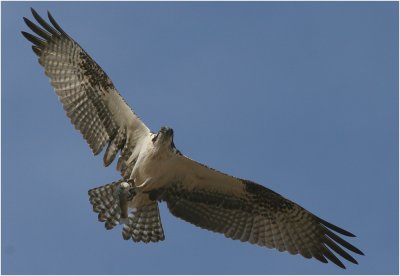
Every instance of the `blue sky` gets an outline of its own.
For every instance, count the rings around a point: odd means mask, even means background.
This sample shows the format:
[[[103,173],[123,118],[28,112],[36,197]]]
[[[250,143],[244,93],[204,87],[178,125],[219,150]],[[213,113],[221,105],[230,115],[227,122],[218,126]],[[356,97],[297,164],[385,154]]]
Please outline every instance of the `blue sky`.
[[[394,2],[347,3],[343,2],[197,3],[104,3],[2,2],[2,220],[2,274],[289,274],[398,274],[398,48],[398,4]],[[21,17],[32,18],[29,9],[32,5],[42,16],[48,8],[60,24],[106,71],[123,96],[150,128],[155,131],[165,124],[174,128],[176,145],[185,155],[224,172],[260,183],[291,199],[321,217],[356,234],[357,238],[347,239],[362,250],[367,256],[357,256],[359,266],[345,262],[346,270],[288,254],[226,239],[221,235],[199,229],[172,216],[162,203],[161,212],[166,240],[156,244],[136,244],[122,239],[120,228],[107,232],[89,205],[87,190],[120,179],[114,163],[108,168],[102,167],[102,157],[93,157],[88,146],[70,123],[21,30],[28,30]]]

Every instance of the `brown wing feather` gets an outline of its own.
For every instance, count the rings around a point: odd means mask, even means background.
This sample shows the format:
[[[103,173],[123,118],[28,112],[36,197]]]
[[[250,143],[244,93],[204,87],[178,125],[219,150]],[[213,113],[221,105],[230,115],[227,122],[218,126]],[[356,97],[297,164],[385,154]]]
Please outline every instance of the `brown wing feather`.
[[[45,68],[45,73],[49,78],[68,116],[75,127],[80,131],[95,155],[99,154],[108,142],[108,146],[104,156],[104,163],[107,167],[115,158],[119,150],[122,152],[118,168],[124,177],[129,176],[133,167],[136,158],[130,156],[135,153],[134,147],[150,134],[149,130],[140,120],[125,102],[116,89],[108,76],[94,60],[67,34],[61,28],[48,12],[48,16],[52,26],[39,16],[36,11],[32,9],[32,13],[40,27],[24,17],[27,25],[38,37],[28,33],[22,32],[25,37],[34,44],[31,48],[39,58],[39,63]]]
[[[361,251],[338,236],[334,232],[347,236],[354,237],[354,235],[317,217],[297,204],[287,199],[265,187],[250,181],[238,179],[208,168],[185,157],[179,157],[182,162],[176,166],[182,168],[180,172],[184,181],[177,181],[163,188],[150,193],[150,198],[166,201],[169,209],[173,215],[202,228],[221,233],[230,238],[270,248],[275,248],[281,251],[287,251],[292,254],[300,254],[306,258],[314,258],[325,263],[329,260],[341,267],[346,268],[335,254],[344,258],[353,263],[358,263],[346,250],[362,255]]]

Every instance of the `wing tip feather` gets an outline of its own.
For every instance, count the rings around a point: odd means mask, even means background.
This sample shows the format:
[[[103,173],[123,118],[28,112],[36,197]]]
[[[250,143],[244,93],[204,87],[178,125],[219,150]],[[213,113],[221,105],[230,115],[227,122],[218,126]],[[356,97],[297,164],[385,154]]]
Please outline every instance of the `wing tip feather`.
[[[357,236],[350,232],[329,222],[318,217],[317,216],[318,221],[325,226],[334,231],[343,235],[350,237],[355,237]]]
[[[66,33],[59,25],[56,21],[51,14],[49,10],[47,10],[47,14],[49,19],[52,24],[56,29],[58,31],[62,34],[68,37],[68,35]]]
[[[60,33],[46,22],[33,8],[31,8],[31,12],[36,21],[38,22],[41,27],[42,27],[47,31],[53,35],[58,36],[60,35]]]

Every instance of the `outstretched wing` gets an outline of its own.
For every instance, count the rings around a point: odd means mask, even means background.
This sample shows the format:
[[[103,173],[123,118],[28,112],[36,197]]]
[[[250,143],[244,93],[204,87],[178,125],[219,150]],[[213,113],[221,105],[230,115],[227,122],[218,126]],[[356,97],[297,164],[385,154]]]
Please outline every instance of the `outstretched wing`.
[[[345,249],[352,251],[358,254],[363,254],[361,251],[338,236],[334,232],[354,238],[354,235],[317,217],[297,204],[266,188],[253,182],[232,177],[209,168],[185,157],[177,155],[176,173],[181,176],[179,181],[172,183],[168,186],[150,193],[150,198],[166,201],[169,209],[172,214],[199,227],[224,234],[226,237],[270,248],[275,248],[281,251],[287,251],[292,254],[300,254],[307,258],[314,258],[327,264],[328,260],[345,269],[342,262],[335,256],[334,252],[351,262],[357,264],[357,262]]]
[[[105,167],[113,161],[121,149],[121,154],[117,167],[124,177],[129,176],[138,155],[141,143],[149,137],[150,131],[126,103],[120,95],[107,75],[95,61],[65,32],[61,28],[48,12],[48,16],[52,26],[44,20],[32,9],[33,16],[42,28],[25,18],[24,19],[29,28],[38,36],[22,31],[23,36],[33,43],[32,49],[39,58],[39,63],[45,68],[45,73],[49,78],[68,116],[75,127],[80,131],[95,155],[99,154],[108,142],[108,146],[103,159]]]

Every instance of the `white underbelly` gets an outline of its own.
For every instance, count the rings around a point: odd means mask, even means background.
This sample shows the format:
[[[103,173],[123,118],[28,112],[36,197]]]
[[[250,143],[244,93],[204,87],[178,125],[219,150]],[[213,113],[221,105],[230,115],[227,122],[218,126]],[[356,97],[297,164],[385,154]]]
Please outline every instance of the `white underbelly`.
[[[175,176],[174,163],[174,158],[157,158],[145,157],[137,163],[137,167],[133,170],[131,178],[135,180],[135,185],[139,190],[143,192],[150,191],[156,189],[161,188],[169,183],[174,180]]]

